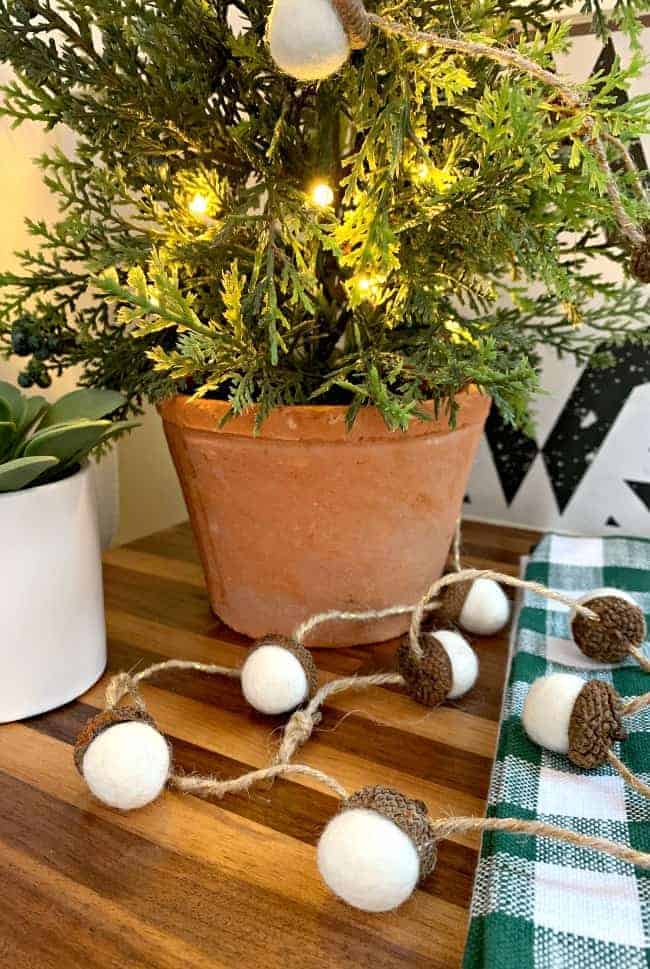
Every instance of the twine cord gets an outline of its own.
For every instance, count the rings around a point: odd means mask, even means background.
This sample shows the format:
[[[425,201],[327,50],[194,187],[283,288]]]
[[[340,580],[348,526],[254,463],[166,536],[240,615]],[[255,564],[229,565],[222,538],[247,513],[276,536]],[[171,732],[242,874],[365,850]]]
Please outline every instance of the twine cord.
[[[630,716],[644,709],[650,705],[650,693],[645,693],[633,699],[622,705],[620,712],[622,716]]]
[[[462,570],[461,557],[461,519],[460,517],[456,519],[452,550],[452,555],[453,567],[456,572],[460,572]]]
[[[148,680],[159,672],[170,669],[188,670],[205,673],[211,675],[221,675],[232,678],[239,678],[241,674],[239,668],[225,666],[213,664],[205,664],[199,662],[171,659],[150,666],[133,677],[134,682],[137,684],[143,680]]]
[[[627,172],[633,176],[632,181],[632,188],[640,201],[646,201],[646,195],[644,187],[639,175],[639,171],[629,149],[621,139],[607,131],[601,131],[601,138],[614,146],[619,153],[622,159]]]
[[[224,780],[211,776],[186,775],[178,773],[170,774],[169,785],[177,790],[203,797],[223,798],[227,794],[245,792],[255,785],[266,780],[272,780],[279,776],[298,774],[310,777],[329,788],[342,800],[347,800],[349,793],[335,778],[313,767],[303,764],[278,763],[260,769],[254,770],[235,778]]]
[[[140,710],[144,710],[145,706],[133,678],[129,672],[120,672],[111,678],[106,688],[105,695],[105,708],[108,710],[115,708],[126,696],[130,695],[135,706]]]
[[[393,685],[404,685],[404,680],[400,673],[384,673],[365,676],[354,676],[333,680],[320,687],[306,707],[294,712],[284,729],[283,738],[275,758],[276,763],[287,763],[298,749],[310,738],[314,728],[321,720],[320,708],[329,697],[350,689],[366,689],[374,686]]]
[[[521,71],[557,91],[564,104],[575,113],[587,109],[588,103],[577,89],[568,80],[521,54],[517,50],[463,39],[444,36],[431,31],[419,30],[381,15],[366,13],[368,22],[388,34],[400,36],[414,43],[423,44],[464,54],[474,58],[484,57],[507,67]],[[583,140],[592,150],[596,161],[605,177],[605,185],[616,220],[623,235],[636,247],[646,246],[646,235],[627,213],[615,178],[610,166],[601,135],[596,133],[596,120],[587,113],[582,122]],[[625,165],[635,176],[635,193],[645,201],[645,192],[631,155],[625,149],[622,154]],[[623,143],[613,137],[608,140],[620,151]]]
[[[622,777],[629,786],[645,797],[650,797],[650,785],[646,784],[639,778],[610,750],[607,755],[609,763]]]
[[[303,646],[305,638],[318,626],[329,621],[367,621],[378,620],[412,612],[416,604],[399,604],[378,610],[348,611],[330,610],[315,614],[310,617],[295,628],[291,638]],[[437,608],[437,603],[427,603],[424,610],[428,611]]]
[[[638,647],[628,646],[628,652],[637,662],[642,669],[646,672],[650,672],[650,661]]]
[[[175,659],[172,659],[153,664],[136,674],[125,672],[118,673],[108,683],[105,694],[105,709],[111,709],[118,705],[127,695],[131,696],[134,703],[139,709],[146,709],[138,688],[140,683],[151,678],[160,672],[172,669],[200,672],[212,675],[221,675],[233,678],[240,678],[241,672],[239,668]]]
[[[537,582],[522,579],[487,569],[466,569],[458,572],[448,574],[441,577],[432,584],[413,610],[409,634],[411,650],[418,659],[422,658],[423,653],[420,643],[420,630],[424,613],[431,600],[435,598],[443,588],[458,582],[472,581],[478,578],[492,579],[500,583],[517,588],[526,589],[550,600],[556,601],[575,609],[578,613],[598,622],[598,617],[592,610],[561,593],[549,589]]]
[[[545,837],[561,841],[583,848],[599,851],[620,860],[644,869],[650,869],[650,855],[627,846],[618,844],[602,837],[585,835],[541,821],[507,818],[452,817],[443,819],[431,819],[430,823],[433,835],[436,840],[447,839],[454,835],[477,831],[481,832],[492,831]]]

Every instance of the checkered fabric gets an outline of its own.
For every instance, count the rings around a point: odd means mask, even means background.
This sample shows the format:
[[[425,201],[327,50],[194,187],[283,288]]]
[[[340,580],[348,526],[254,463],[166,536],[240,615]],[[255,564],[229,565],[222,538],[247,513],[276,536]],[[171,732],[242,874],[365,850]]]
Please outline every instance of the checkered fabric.
[[[601,854],[552,840],[500,833],[484,835],[474,888],[463,969],[602,969],[638,969],[650,967],[650,874]],[[589,835],[599,835],[650,853],[650,802],[628,788],[609,764],[589,772],[573,767],[566,757],[540,749],[527,738],[521,724],[522,703],[533,680],[548,673],[562,671],[611,682],[625,700],[650,690],[650,677],[632,659],[617,667],[596,663],[581,655],[570,638],[567,607],[526,592],[519,615],[488,804],[488,816],[540,819]],[[573,538],[551,535],[544,538],[532,554],[524,576],[576,598],[596,588],[613,587],[630,592],[648,617],[650,610],[650,540],[620,538]],[[614,748],[623,761],[646,782],[650,781],[650,709],[625,719],[630,738]],[[650,643],[643,646],[650,655]]]

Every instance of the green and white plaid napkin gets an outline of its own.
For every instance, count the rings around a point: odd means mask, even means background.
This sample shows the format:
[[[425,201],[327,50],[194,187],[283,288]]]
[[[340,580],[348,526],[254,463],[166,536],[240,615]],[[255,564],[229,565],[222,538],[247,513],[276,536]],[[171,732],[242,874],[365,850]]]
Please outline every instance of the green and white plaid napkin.
[[[490,832],[484,836],[474,887],[464,969],[602,969],[638,969],[650,967],[650,873],[592,851],[545,839]],[[489,816],[540,819],[589,835],[599,835],[650,853],[650,802],[629,789],[609,765],[589,772],[574,768],[566,758],[539,748],[526,737],[520,719],[525,695],[534,679],[550,672],[565,671],[609,681],[625,699],[650,691],[650,677],[632,659],[615,668],[590,661],[579,653],[569,637],[567,608],[527,592],[519,615],[488,804]],[[600,587],[614,587],[630,592],[646,614],[650,613],[650,540],[620,538],[573,538],[551,535],[541,540],[525,569],[525,577],[575,597]],[[616,748],[626,764],[646,782],[650,781],[650,710],[625,719],[630,738]]]

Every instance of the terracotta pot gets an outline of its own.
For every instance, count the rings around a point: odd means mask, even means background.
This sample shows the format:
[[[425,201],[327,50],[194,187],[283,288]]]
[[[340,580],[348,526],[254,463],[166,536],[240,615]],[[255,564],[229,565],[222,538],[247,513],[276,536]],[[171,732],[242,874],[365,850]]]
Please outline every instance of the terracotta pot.
[[[218,426],[228,406],[224,402],[176,396],[159,407],[201,555],[212,609],[226,624],[253,638],[274,632],[289,635],[297,624],[314,613],[330,609],[363,610],[414,602],[443,569],[471,467],[490,404],[488,398],[473,390],[460,395],[457,428],[451,431],[446,420],[413,422],[406,432],[389,432],[376,408],[363,408],[349,434],[345,427],[345,406],[291,406],[273,411],[256,438],[252,413]],[[363,623],[330,622],[312,633],[308,644],[340,646],[378,641],[402,634],[408,627],[408,616]]]

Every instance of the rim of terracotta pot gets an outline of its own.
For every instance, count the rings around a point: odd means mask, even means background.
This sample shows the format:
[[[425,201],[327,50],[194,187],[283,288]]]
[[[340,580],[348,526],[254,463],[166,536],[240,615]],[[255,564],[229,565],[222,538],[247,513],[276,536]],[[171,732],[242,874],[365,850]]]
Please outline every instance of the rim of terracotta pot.
[[[435,404],[431,401],[422,402],[421,409],[433,415],[430,421],[414,418],[406,431],[388,429],[380,412],[374,406],[361,407],[352,428],[349,432],[344,421],[348,405],[300,405],[279,407],[272,411],[259,431],[255,433],[255,407],[243,415],[236,416],[220,427],[220,422],[229,409],[229,404],[225,401],[178,395],[161,402],[157,407],[163,421],[187,429],[230,436],[274,440],[353,442],[377,440],[398,442],[405,439],[451,433],[484,420],[492,400],[473,386],[455,396],[459,406],[455,428],[450,428],[446,414],[435,417]]]

